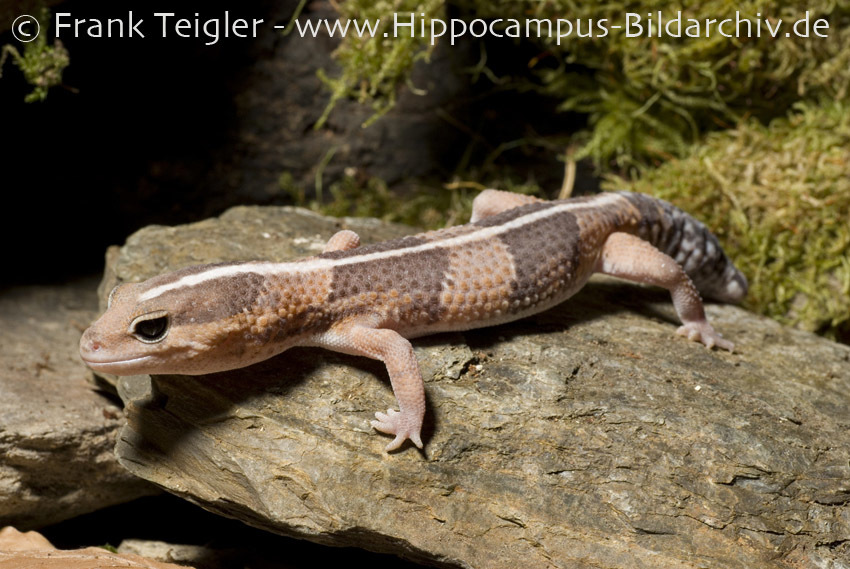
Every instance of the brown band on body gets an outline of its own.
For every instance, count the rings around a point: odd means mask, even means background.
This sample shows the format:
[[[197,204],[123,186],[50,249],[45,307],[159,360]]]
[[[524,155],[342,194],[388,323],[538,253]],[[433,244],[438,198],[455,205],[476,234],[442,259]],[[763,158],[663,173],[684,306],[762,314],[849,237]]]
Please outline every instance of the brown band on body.
[[[511,301],[519,301],[521,306],[526,299],[533,299],[542,292],[553,291],[570,282],[580,256],[580,234],[575,214],[569,212],[561,212],[500,234],[499,238],[507,247],[513,259],[516,274],[511,297]],[[547,204],[534,204],[526,207],[539,207]]]
[[[449,267],[449,252],[444,248],[438,246],[424,250],[409,252],[402,256],[394,256],[349,263],[334,267],[331,271],[331,285],[328,303],[341,302],[353,309],[361,298],[385,312],[397,309],[399,322],[436,322],[443,316],[443,309],[440,304],[441,283]]]
[[[167,291],[146,303],[153,308],[158,304],[172,305],[179,304],[170,299],[175,296],[179,298],[186,294],[186,289],[191,288],[191,293],[192,302],[196,303],[196,308],[185,314],[193,314],[191,323],[198,324],[223,320],[240,313],[254,305],[258,298],[263,292],[266,281],[265,277],[256,273],[248,272],[230,276],[213,279],[190,286]],[[182,314],[172,315],[176,323],[181,323]]]

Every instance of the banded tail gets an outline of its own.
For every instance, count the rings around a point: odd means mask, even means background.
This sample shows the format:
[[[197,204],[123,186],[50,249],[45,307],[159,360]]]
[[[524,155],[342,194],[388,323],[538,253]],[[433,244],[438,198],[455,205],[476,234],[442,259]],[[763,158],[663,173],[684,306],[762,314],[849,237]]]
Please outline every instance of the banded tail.
[[[746,295],[748,288],[747,279],[735,266],[721,247],[717,239],[703,223],[666,201],[644,194],[623,191],[618,192],[640,211],[641,215],[636,234],[671,257],[681,265],[704,297],[727,303],[739,303]]]

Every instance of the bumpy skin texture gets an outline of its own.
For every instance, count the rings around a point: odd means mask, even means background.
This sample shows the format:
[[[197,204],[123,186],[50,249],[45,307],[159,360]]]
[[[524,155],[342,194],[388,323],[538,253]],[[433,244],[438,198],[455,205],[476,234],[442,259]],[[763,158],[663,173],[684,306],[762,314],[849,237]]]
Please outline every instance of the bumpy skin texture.
[[[321,255],[289,263],[248,262],[191,267],[138,283],[121,285],[112,292],[108,311],[82,335],[80,354],[91,368],[117,374],[162,373],[204,374],[251,365],[297,345],[310,345],[381,360],[386,365],[400,409],[376,414],[373,428],[395,436],[386,450],[397,449],[408,439],[421,449],[420,431],[425,410],[424,384],[408,338],[441,331],[464,330],[511,321],[546,309],[567,299],[581,288],[594,271],[668,288],[683,326],[677,332],[707,346],[733,349],[732,343],[720,337],[706,320],[699,292],[721,301],[736,302],[746,294],[747,281],[728,259],[715,239],[702,224],[665,202],[640,194],[618,193],[551,202],[488,189],[476,197],[471,223],[359,248],[358,235],[344,229],[331,238]]]

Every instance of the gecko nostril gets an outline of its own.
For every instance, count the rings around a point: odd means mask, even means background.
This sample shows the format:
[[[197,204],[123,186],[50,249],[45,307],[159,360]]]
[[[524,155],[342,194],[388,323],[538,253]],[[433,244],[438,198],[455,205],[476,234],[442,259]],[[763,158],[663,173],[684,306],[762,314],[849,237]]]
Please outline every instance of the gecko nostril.
[[[95,341],[90,344],[90,348],[92,351],[96,351],[100,350],[101,346],[101,344],[100,343]]]

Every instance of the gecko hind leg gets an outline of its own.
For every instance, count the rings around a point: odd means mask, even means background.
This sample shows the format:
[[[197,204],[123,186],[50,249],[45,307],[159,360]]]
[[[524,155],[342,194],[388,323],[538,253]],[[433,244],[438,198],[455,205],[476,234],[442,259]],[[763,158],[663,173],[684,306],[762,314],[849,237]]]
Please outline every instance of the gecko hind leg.
[[[683,324],[676,332],[693,341],[699,341],[709,348],[717,347],[733,351],[734,344],[722,338],[713,328],[706,318],[702,301],[698,291],[690,278],[676,261],[643,239],[627,233],[614,232],[606,240],[596,270],[602,273],[636,282],[663,287],[669,290],[677,313]]]
[[[481,219],[524,205],[545,201],[537,197],[525,195],[504,191],[492,189],[487,189],[480,192],[473,201],[473,208],[470,222],[475,222]]]

